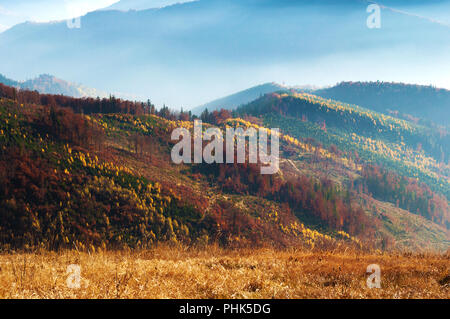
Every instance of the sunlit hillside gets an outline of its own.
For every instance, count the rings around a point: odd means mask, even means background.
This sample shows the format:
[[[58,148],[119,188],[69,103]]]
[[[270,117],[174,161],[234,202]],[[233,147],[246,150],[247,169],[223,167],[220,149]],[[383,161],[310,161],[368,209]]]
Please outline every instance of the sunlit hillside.
[[[78,99],[20,91],[3,86],[1,106],[1,165],[9,168],[2,173],[1,204],[1,242],[4,249],[44,247],[48,249],[77,248],[153,247],[158,241],[186,244],[218,244],[224,247],[255,247],[264,245],[329,249],[346,246],[363,250],[378,248],[382,249],[431,250],[445,251],[449,248],[448,221],[448,202],[442,187],[432,187],[392,167],[382,165],[378,166],[351,150],[323,143],[306,135],[302,136],[285,122],[281,126],[281,170],[275,175],[261,175],[257,164],[176,165],[171,162],[170,151],[175,142],[169,137],[175,127],[193,128],[192,119],[188,113],[174,113],[166,108],[156,111],[151,103],[138,103],[114,99]],[[332,104],[330,110],[343,113],[336,116],[343,121],[370,121],[362,133],[355,128],[356,135],[375,131],[373,138],[393,137],[394,142],[403,133],[406,141],[420,137],[426,151],[434,151],[433,144],[426,146],[429,136],[403,122],[374,113],[358,112]],[[227,110],[201,115],[207,129],[210,125],[259,128],[268,117],[233,118]],[[427,168],[416,164],[427,155],[423,152],[414,164],[417,170],[433,176],[433,160]],[[384,121],[383,131],[376,130],[377,121]],[[302,95],[293,99],[315,99],[311,96]],[[311,133],[318,130],[311,121]],[[398,150],[401,157],[409,154]],[[274,121],[266,125],[273,128]]]

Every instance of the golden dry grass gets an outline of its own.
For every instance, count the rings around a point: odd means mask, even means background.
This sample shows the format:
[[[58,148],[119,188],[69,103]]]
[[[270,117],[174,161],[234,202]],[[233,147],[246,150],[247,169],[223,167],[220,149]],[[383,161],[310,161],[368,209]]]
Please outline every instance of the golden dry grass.
[[[88,253],[73,251],[0,254],[0,298],[443,298],[448,299],[450,295],[449,281],[450,267],[450,255],[373,254],[367,255],[355,252],[316,252],[296,250],[278,251],[271,249],[245,249],[229,251],[213,247],[201,249],[190,249],[162,247],[144,251],[125,251]],[[367,274],[366,269],[369,264],[379,264],[381,268],[381,289],[369,289],[366,285]],[[67,287],[67,266],[74,263],[81,267],[81,289],[71,289]]]

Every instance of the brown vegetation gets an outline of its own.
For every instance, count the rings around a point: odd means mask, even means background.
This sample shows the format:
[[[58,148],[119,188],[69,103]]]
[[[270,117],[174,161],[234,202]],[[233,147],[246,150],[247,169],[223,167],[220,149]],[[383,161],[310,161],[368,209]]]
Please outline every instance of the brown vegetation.
[[[0,298],[443,298],[450,299],[450,289],[448,283],[450,255],[422,255],[401,254],[391,255],[378,253],[366,254],[355,252],[329,252],[305,250],[295,250],[275,251],[271,249],[247,250],[222,250],[215,246],[198,249],[189,249],[161,246],[152,250],[107,252],[101,251],[87,253],[74,251],[22,253],[0,255]],[[366,271],[369,264],[378,264],[381,268],[381,289],[367,288],[366,281],[369,275]],[[67,287],[67,267],[72,264],[81,266],[81,289],[71,289]]]

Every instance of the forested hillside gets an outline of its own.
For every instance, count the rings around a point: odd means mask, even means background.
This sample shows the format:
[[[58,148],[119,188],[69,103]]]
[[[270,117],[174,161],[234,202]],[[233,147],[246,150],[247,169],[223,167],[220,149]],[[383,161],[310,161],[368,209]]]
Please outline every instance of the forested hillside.
[[[258,164],[176,165],[171,162],[170,151],[175,142],[170,139],[171,130],[178,127],[192,129],[194,117],[185,112],[172,112],[167,107],[157,111],[151,103],[125,101],[112,97],[108,99],[81,99],[37,93],[0,85],[1,146],[0,231],[2,248],[43,247],[53,249],[64,247],[148,247],[163,243],[197,245],[216,243],[224,247],[252,247],[267,245],[278,247],[301,246],[312,248],[354,247],[358,249],[381,248],[430,249],[445,250],[449,247],[447,199],[440,192],[446,185],[427,188],[419,182],[407,187],[401,186],[409,183],[398,170],[396,175],[366,166],[370,161],[350,150],[336,145],[328,146],[315,139],[294,131],[287,121],[308,122],[282,115],[276,107],[269,113],[260,108],[261,114],[241,114],[243,118],[233,117],[229,111],[217,111],[202,115],[206,128],[213,124],[223,129],[227,127],[258,127],[272,119],[269,128],[277,120],[282,121],[280,172],[270,176],[260,175]],[[393,130],[377,131],[361,110],[354,118],[367,126],[357,134],[368,133],[395,141],[399,132],[407,139],[422,138],[423,146],[433,152],[436,146],[426,144],[428,136],[393,119],[383,119]],[[444,171],[434,172],[434,162],[427,162],[429,166],[418,168],[439,179]],[[350,111],[334,105],[328,112],[343,112],[341,121],[354,121],[345,113]],[[272,95],[261,99],[297,99],[301,97]],[[393,186],[398,195],[399,203],[390,195]],[[328,129],[318,125],[318,130],[324,132]],[[310,122],[312,133],[316,124]],[[301,96],[312,100],[311,96]]]
[[[327,147],[335,146],[343,152],[356,154],[358,160],[391,168],[403,175],[423,181],[436,191],[450,198],[450,194],[448,161],[450,157],[450,137],[446,131],[423,126],[356,106],[321,98],[313,95],[291,93],[293,94],[275,94],[267,95],[249,104],[238,109],[237,114],[243,116],[247,115],[260,116],[264,119],[264,125],[270,127],[279,127],[292,136],[298,138],[313,138]]]

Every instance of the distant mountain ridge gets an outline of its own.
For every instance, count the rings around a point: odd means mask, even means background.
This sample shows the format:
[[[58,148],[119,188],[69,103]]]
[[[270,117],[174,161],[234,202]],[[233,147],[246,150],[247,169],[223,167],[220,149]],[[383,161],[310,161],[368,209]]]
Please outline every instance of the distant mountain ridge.
[[[288,87],[273,82],[255,86],[250,88],[236,93],[207,103],[192,109],[192,113],[198,115],[206,109],[209,111],[224,109],[233,110],[242,105],[249,103],[265,94],[272,93],[280,91],[287,91]]]
[[[174,4],[188,2],[194,0],[135,0],[122,0],[115,3],[101,10],[117,10],[121,11],[138,10],[144,10],[157,8],[161,8],[167,6],[173,5]]]
[[[80,98],[83,97],[105,97],[108,95],[104,92],[102,92],[95,89],[86,87],[82,85],[69,82],[58,78],[48,74],[42,74],[37,77],[36,78],[21,82],[10,79],[0,74],[0,83],[20,89],[36,91],[47,94],[63,95]]]
[[[399,113],[406,114],[423,119],[430,120],[439,124],[450,125],[450,90],[442,89],[431,86],[414,85],[408,84],[388,82],[341,82],[335,86],[328,88],[314,91],[314,94],[324,98],[336,100],[347,103],[354,104],[371,109],[378,112],[387,113]]]
[[[428,86],[389,82],[360,82],[342,82],[334,86],[325,88],[319,88],[312,86],[294,86],[290,87],[281,85],[274,82],[262,84],[210,102],[192,109],[192,113],[197,115],[206,109],[210,111],[222,109],[234,110],[240,106],[250,103],[264,95],[281,91],[290,92],[306,92],[324,98],[356,105],[378,112],[415,122],[424,122],[431,121],[440,125],[450,125],[450,90]]]
[[[66,21],[47,23],[22,23],[0,34],[0,59],[6,62],[0,71],[14,78],[26,78],[34,74],[49,73],[103,90],[131,92],[138,96],[149,95],[157,105],[165,104],[175,108],[191,108],[240,88],[271,80],[292,83],[306,81],[323,85],[346,79],[354,73],[351,66],[356,65],[357,74],[369,74],[371,80],[384,79],[417,82],[422,75],[417,70],[407,77],[401,74],[405,65],[423,65],[424,69],[438,70],[439,65],[448,65],[445,55],[450,39],[448,28],[416,17],[385,10],[383,14],[383,28],[375,31],[366,27],[367,2],[351,0],[340,1],[278,0],[201,0],[169,6],[159,9],[121,11],[113,10],[94,11],[81,17],[81,28],[68,28]],[[390,59],[379,59],[379,51],[389,53]],[[406,50],[413,45],[422,50]],[[327,58],[332,51],[338,58]],[[400,5],[410,1],[394,1]]]

